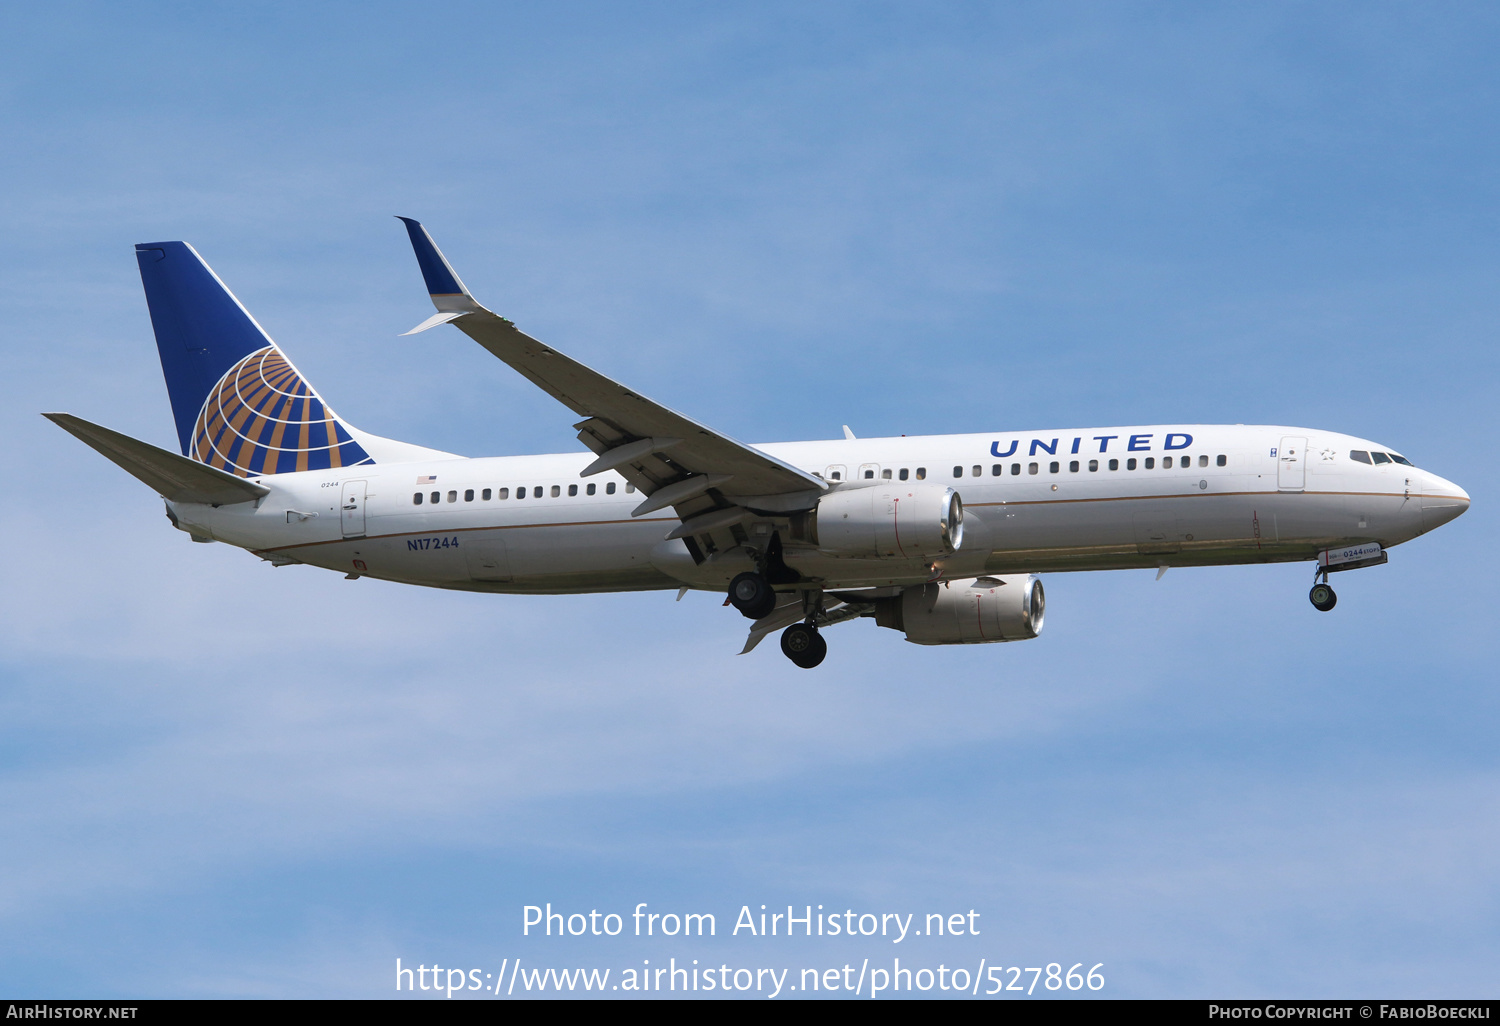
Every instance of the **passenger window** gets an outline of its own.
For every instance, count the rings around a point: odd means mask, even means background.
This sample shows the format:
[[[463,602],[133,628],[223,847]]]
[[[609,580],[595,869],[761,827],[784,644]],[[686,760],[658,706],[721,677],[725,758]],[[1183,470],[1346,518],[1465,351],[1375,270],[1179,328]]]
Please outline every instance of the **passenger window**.
[[[976,477],[982,476],[982,467],[979,465],[974,465],[971,470],[971,476]]]
[[[841,480],[841,476],[840,472],[836,471],[831,471],[829,475],[830,479],[834,481],[838,481]]]
[[[1126,469],[1132,471],[1137,469],[1137,458],[1128,458],[1126,465]]]
[[[1167,456],[1162,459],[1162,465],[1163,469],[1171,469],[1173,466],[1173,457]]]
[[[492,498],[492,493],[491,489],[487,488],[482,490],[481,497],[482,501],[488,501]]]
[[[509,488],[500,488],[497,492],[498,499],[505,500],[509,498]]]
[[[1088,468],[1090,472],[1097,472],[1099,468],[1099,461],[1096,459],[1091,459],[1089,462]]]
[[[1039,464],[1034,462],[1028,465],[1028,473],[1031,475],[1036,475],[1039,471]]]
[[[1386,453],[1377,451],[1372,451],[1373,462],[1374,466],[1393,462]]]
[[[575,484],[571,484],[568,489],[568,496],[576,496],[578,493],[578,486]]]
[[[1111,458],[1108,463],[1108,469],[1112,471],[1117,471],[1119,468],[1119,460],[1116,458]]]
[[[1199,455],[1199,467],[1208,467],[1208,455]]]
[[[423,502],[423,494],[419,492],[414,494],[413,501],[414,505],[421,505]]]
[[[953,466],[953,478],[961,478],[963,475],[963,468],[960,466]]]
[[[466,489],[464,495],[464,499],[466,502],[470,502],[474,501],[475,493],[473,489]]]
[[[457,501],[457,490],[450,490],[447,494],[447,500],[449,503],[453,503]]]
[[[1075,473],[1079,471],[1080,467],[1079,461],[1070,461],[1069,466],[1069,472]]]
[[[524,485],[516,489],[516,498],[519,500],[527,498],[527,489]]]
[[[1021,472],[1021,463],[1013,463],[1011,467],[1011,472],[1012,476],[1018,476]]]
[[[841,465],[831,465],[826,468],[825,475],[826,479],[832,481],[840,481],[844,479],[846,472],[845,466]]]
[[[1181,459],[1181,467],[1184,469],[1191,469],[1192,459],[1190,456],[1183,456]]]
[[[606,483],[606,494],[614,494],[616,491],[616,482],[611,481]]]
[[[1002,464],[994,464],[991,469],[991,476],[1002,476],[1004,468]]]
[[[561,489],[559,485],[554,485],[550,487],[550,495],[555,498],[561,496]]]
[[[924,480],[926,475],[926,467],[919,467],[916,471],[916,480]]]
[[[591,496],[596,493],[596,483],[589,483],[586,487],[586,493]]]
[[[892,472],[890,468],[885,468],[887,469],[882,470],[881,475],[882,479],[886,480],[890,480],[892,477]]]
[[[634,493],[637,490],[633,483],[627,483],[624,491],[628,494]]]
[[[430,494],[430,501],[432,504],[436,504],[440,502],[441,493],[436,491],[435,491]]]
[[[1227,466],[1227,455],[1221,454],[1216,457],[1216,465],[1219,467],[1223,467]]]
[[[1154,469],[1155,461],[1154,457],[1149,457],[1144,459],[1144,469]]]
[[[909,468],[902,468],[899,472],[899,479],[903,481],[908,480],[909,476]]]
[[[1059,473],[1060,469],[1060,463],[1057,461],[1051,461],[1049,464],[1049,472],[1053,474]]]

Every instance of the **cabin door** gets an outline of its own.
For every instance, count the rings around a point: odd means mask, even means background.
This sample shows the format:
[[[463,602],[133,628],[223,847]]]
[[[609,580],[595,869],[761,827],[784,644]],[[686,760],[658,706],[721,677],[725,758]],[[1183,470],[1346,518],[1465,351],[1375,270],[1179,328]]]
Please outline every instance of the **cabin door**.
[[[366,533],[365,511],[367,482],[363,480],[344,482],[342,488],[341,515],[342,537],[347,538],[355,538],[364,537]]]
[[[1300,492],[1304,490],[1305,484],[1306,454],[1307,438],[1289,436],[1282,438],[1278,453],[1278,488],[1282,491]]]

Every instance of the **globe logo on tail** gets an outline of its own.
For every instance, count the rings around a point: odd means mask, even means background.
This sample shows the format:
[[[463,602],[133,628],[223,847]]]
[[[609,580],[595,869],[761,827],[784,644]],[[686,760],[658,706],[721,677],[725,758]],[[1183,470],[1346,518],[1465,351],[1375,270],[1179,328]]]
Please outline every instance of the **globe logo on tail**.
[[[245,477],[337,468],[374,463],[366,451],[359,445],[309,385],[274,346],[267,346],[246,356],[229,369],[210,393],[195,423],[191,455],[200,462]]]

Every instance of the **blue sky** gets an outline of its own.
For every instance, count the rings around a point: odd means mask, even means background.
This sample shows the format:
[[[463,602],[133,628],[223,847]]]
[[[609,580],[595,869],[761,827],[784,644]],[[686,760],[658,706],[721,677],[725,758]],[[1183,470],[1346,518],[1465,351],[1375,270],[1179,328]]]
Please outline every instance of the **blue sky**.
[[[85,4],[0,9],[9,56],[0,71],[0,306],[7,556],[0,616],[0,993],[33,996],[383,996],[395,961],[482,968],[509,958],[608,967],[672,958],[798,968],[892,955],[873,942],[540,941],[519,936],[521,906],[713,911],[725,926],[743,903],[911,912],[981,910],[983,937],[912,943],[920,964],[1103,964],[1112,996],[1494,996],[1500,940],[1494,499],[1500,13],[1485,5],[1056,5],[294,5]],[[194,244],[344,417],[366,430],[472,455],[575,450],[569,413],[451,329],[398,339],[430,309],[396,213],[423,219],[478,296],[535,335],[735,437],[764,440],[1060,426],[1173,422],[1291,423],[1372,436],[1469,490],[1474,509],[1450,527],[1394,551],[1389,566],[1344,576],[1334,614],[1311,610],[1306,565],[1049,576],[1047,631],[1029,644],[924,650],[863,622],[836,629],[818,672],[796,671],[771,646],[739,659],[744,623],[710,596],[493,597],[438,593],[267,564],[172,532],[149,492],[36,415],[60,408],[170,447],[175,437],[130,245],[178,237]]]

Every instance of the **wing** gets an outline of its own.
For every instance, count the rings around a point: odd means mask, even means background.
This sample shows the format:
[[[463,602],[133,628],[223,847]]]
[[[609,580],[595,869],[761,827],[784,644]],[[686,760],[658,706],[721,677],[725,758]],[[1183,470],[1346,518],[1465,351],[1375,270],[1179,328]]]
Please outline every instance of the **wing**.
[[[614,469],[647,496],[632,514],[638,516],[671,506],[683,522],[668,537],[685,537],[702,532],[730,528],[750,512],[784,513],[811,508],[827,486],[821,479],[707,427],[652,400],[519,331],[513,323],[476,303],[420,222],[403,218],[437,313],[407,335],[450,321],[477,342],[584,419],[575,425],[580,441],[599,457],[583,471],[583,477]]]

